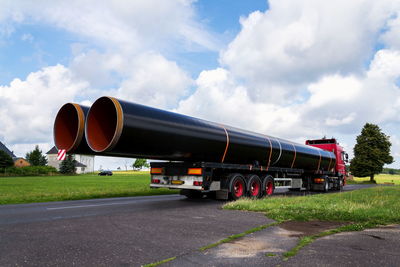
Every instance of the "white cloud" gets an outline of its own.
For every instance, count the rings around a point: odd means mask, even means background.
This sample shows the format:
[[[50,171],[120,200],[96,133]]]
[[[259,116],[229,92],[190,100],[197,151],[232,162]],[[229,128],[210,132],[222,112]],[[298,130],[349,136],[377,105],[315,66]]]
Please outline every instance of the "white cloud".
[[[400,12],[398,9],[396,13],[396,14],[392,16],[392,17],[387,23],[387,29],[381,37],[381,39],[385,44],[391,48],[400,49]],[[400,3],[397,4],[400,5]]]
[[[26,41],[32,43],[34,39],[34,38],[30,33],[26,33],[22,35],[21,38],[22,41]]]
[[[47,67],[39,71],[29,74],[26,80],[15,79],[7,86],[0,86],[0,122],[1,120],[0,134],[1,140],[5,141],[8,145],[21,144],[15,148],[22,146],[25,147],[30,144],[34,145],[40,143],[52,143],[52,127],[56,113],[61,106],[67,102],[73,101],[76,96],[87,87],[87,83],[75,80],[68,69],[61,65],[55,65],[57,66]]]
[[[88,105],[99,95],[111,94],[127,100],[168,109],[214,121],[301,142],[309,138],[337,136],[348,146],[352,145],[363,124],[367,122],[400,126],[400,22],[399,18],[400,4],[399,0],[360,0],[348,1],[342,0],[330,2],[314,0],[295,1],[283,0],[272,0],[266,12],[255,12],[241,19],[242,30],[220,54],[221,68],[201,72],[194,82],[180,66],[166,56],[170,51],[200,49],[217,50],[219,45],[214,35],[198,22],[191,1],[109,1],[102,3],[87,0],[62,2],[41,0],[36,2],[10,1],[0,3],[0,38],[12,34],[14,25],[25,23],[45,23],[79,36],[72,48],[73,54],[68,68],[59,65],[31,73],[25,81],[15,80],[9,85],[0,87],[0,121],[8,126],[0,129],[0,136],[9,143],[44,142],[51,139],[51,127],[55,112],[64,102],[75,100]],[[24,126],[30,131],[29,139],[22,130]],[[398,147],[396,136],[388,132],[393,137],[394,147]],[[112,169],[123,161],[113,161]],[[192,94],[189,89],[192,85],[196,87]],[[66,87],[66,93],[56,94]],[[25,114],[36,114],[32,119]],[[87,97],[78,97],[82,91]],[[103,88],[114,88],[105,92]]]
[[[170,108],[176,106],[178,100],[185,95],[192,81],[188,74],[178,67],[175,62],[169,61],[159,54],[152,53],[150,54],[143,54],[136,59],[131,66],[129,77],[121,83],[121,87],[117,90],[116,95],[119,98],[159,107],[166,108]]]
[[[293,112],[292,107],[284,107],[269,103],[253,102],[249,96],[246,87],[237,84],[237,82],[229,71],[220,68],[209,71],[203,71],[196,81],[197,91],[187,99],[181,101],[176,111],[185,114],[199,117],[205,119],[246,129],[267,134],[283,137],[294,137],[299,138],[298,133],[307,131],[300,126],[295,130],[289,128],[299,121],[299,113]]]
[[[191,45],[216,50],[217,45],[212,34],[207,31],[201,23],[197,22],[191,0],[163,0],[129,1],[117,0],[102,2],[94,0],[72,0],[67,2],[63,1],[41,0],[35,2],[19,1],[1,1],[0,6],[0,22],[8,21],[11,28],[12,22],[21,23],[42,22],[81,36],[95,40],[98,45],[107,46],[113,49],[117,47],[126,51],[136,51],[150,47],[154,49],[166,48],[170,45],[176,46],[179,42],[182,46]]]
[[[342,0],[329,2],[316,0],[295,1],[281,0],[271,0],[270,9],[263,13],[258,11],[241,20],[242,30],[221,54],[221,63],[227,66],[234,75],[247,81],[250,89],[249,93],[254,101],[284,102],[304,92],[304,87],[307,83],[314,82],[327,75],[338,73],[344,75],[362,72],[366,62],[373,54],[379,32],[383,29],[387,20],[394,14],[391,4],[397,1],[350,1]],[[270,88],[278,87],[281,93],[277,96]]]
[[[400,158],[400,140],[399,135],[391,135],[390,138],[391,144],[392,142],[391,152],[393,156],[399,158],[396,160],[399,160]],[[398,166],[398,164],[400,162],[396,162]]]

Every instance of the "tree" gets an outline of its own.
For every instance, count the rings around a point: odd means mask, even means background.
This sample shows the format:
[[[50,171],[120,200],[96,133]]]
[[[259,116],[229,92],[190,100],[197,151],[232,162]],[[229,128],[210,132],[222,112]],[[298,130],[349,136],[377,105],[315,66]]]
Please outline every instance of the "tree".
[[[60,169],[59,172],[65,174],[75,174],[76,172],[76,166],[75,168],[76,161],[72,155],[67,155],[66,159],[62,161],[60,165]]]
[[[140,158],[136,159],[132,166],[134,170],[139,170],[145,167],[149,167],[149,164],[148,164],[146,159],[138,159]]]
[[[5,152],[6,151],[0,150],[0,169],[4,171],[5,168],[13,166],[14,164],[13,159]]]
[[[34,150],[26,154],[26,158],[27,160],[31,165],[32,166],[44,166],[47,164],[47,160],[45,156],[43,155],[41,150],[40,150],[38,145],[36,145]]]
[[[366,123],[363,128],[360,135],[357,138],[357,142],[354,148],[354,158],[351,160],[350,169],[353,175],[357,177],[365,177],[369,176],[371,182],[375,182],[374,175],[382,172],[384,164],[389,164],[393,162],[393,158],[390,154],[390,150],[391,144],[389,140],[389,136],[385,135],[378,126],[374,124]]]

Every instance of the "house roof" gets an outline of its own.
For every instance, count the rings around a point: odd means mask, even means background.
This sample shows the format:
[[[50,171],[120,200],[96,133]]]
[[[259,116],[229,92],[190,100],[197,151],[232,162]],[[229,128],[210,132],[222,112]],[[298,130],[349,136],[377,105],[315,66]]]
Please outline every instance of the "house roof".
[[[45,154],[58,154],[58,151],[56,147],[54,146]]]
[[[75,165],[75,167],[88,167],[86,165],[79,162],[76,162]]]
[[[14,158],[16,157],[13,152],[8,149],[1,141],[0,143],[0,150],[2,150],[7,153],[10,157]]]

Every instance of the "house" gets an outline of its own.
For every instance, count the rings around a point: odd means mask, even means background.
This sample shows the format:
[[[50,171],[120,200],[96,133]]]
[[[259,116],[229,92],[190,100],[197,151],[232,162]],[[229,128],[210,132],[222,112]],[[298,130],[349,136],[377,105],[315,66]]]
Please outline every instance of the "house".
[[[14,162],[14,166],[17,167],[23,167],[30,166],[30,163],[26,160],[25,159],[20,157],[15,157],[17,158],[13,158]]]
[[[89,173],[94,172],[94,156],[92,155],[84,155],[76,154],[75,153],[74,158],[76,161],[76,171],[78,174],[85,173]],[[54,146],[45,154],[47,155],[48,165],[54,167],[58,170],[59,170],[61,161],[57,160],[58,152],[57,148]]]
[[[1,141],[0,144],[0,150],[2,150],[8,154],[13,160],[14,162],[14,166],[17,167],[23,167],[30,166],[30,163],[28,161],[21,157],[16,157],[14,153],[7,148]]]

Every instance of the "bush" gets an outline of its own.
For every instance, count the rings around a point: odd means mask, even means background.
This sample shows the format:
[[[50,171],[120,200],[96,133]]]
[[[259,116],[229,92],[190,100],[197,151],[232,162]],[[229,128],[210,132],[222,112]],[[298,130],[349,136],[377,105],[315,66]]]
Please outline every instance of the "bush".
[[[54,167],[48,166],[27,166],[25,167],[20,167],[22,168],[14,167],[10,167],[5,169],[4,173],[0,174],[2,176],[40,176],[53,175],[57,175],[58,171]]]
[[[3,169],[14,165],[14,163],[12,159],[7,153],[2,150],[0,150],[0,170],[3,171],[5,170]]]

